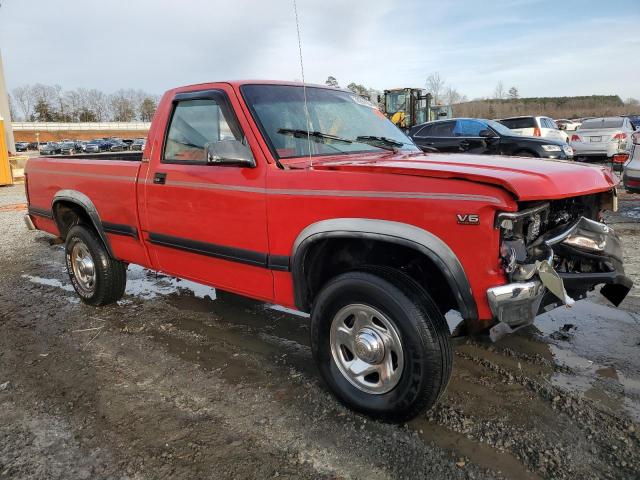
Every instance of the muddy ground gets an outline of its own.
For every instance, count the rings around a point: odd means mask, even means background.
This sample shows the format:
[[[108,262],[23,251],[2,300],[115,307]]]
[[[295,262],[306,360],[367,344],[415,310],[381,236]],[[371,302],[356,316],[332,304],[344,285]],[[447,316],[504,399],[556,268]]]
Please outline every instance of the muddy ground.
[[[386,425],[356,414],[339,405],[320,383],[310,356],[307,319],[286,311],[130,266],[127,294],[118,305],[97,309],[81,304],[71,289],[63,264],[63,250],[42,233],[27,231],[22,221],[25,200],[22,185],[0,190],[0,479],[310,478],[513,478],[640,478],[640,290],[634,289],[620,310],[610,307],[598,293],[568,309],[559,309],[541,316],[536,324],[494,345],[481,338],[456,341],[454,374],[449,388],[437,406],[407,425]],[[621,196],[622,211],[609,219],[624,238],[628,271],[640,285],[640,196]]]

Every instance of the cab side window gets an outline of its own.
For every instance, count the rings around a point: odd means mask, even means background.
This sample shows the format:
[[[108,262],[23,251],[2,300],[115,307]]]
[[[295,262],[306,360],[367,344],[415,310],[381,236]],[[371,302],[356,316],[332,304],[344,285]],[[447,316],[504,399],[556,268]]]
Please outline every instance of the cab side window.
[[[230,139],[241,140],[238,128],[231,129],[230,124],[234,119],[228,120],[217,101],[212,99],[180,100],[175,106],[166,138],[164,149],[163,162],[168,163],[205,163],[205,144]]]
[[[454,136],[453,131],[455,122],[442,122],[440,123],[434,123],[431,128],[429,136],[432,137],[450,137]]]

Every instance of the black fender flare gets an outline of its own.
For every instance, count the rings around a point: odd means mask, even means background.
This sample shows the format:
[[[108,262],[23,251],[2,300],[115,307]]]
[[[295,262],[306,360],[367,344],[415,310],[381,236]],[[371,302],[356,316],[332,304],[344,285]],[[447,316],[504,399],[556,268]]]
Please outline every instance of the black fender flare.
[[[426,256],[438,267],[446,279],[449,286],[454,293],[459,312],[465,320],[478,320],[477,306],[467,276],[458,258],[448,245],[438,237],[424,229],[408,224],[392,221],[361,218],[338,218],[316,222],[306,227],[298,236],[293,245],[291,260],[295,305],[301,310],[307,312],[311,310],[307,297],[308,288],[304,268],[306,254],[313,243],[319,240],[330,238],[365,238],[385,241],[409,247]]]
[[[112,258],[116,258],[113,254],[110,244],[103,227],[97,210],[94,204],[89,197],[81,192],[75,190],[65,189],[57,192],[54,196],[51,208],[52,214],[59,231],[61,231],[61,227],[58,219],[56,215],[56,205],[61,202],[67,202],[75,204],[82,208],[86,213],[89,218],[99,237],[102,241],[109,254]]]

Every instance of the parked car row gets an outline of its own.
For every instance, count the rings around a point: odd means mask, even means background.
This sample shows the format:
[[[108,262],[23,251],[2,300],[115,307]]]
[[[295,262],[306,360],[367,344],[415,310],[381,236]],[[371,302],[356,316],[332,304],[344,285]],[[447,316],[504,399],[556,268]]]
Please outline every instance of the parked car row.
[[[501,122],[486,119],[466,118],[435,121],[413,127],[409,132],[410,138],[421,148],[427,151],[450,152],[460,152],[482,154],[506,155],[560,159],[570,159],[573,155],[573,149],[565,142],[552,138],[528,136],[524,136],[509,128]]]
[[[29,150],[34,150],[34,151],[39,149],[40,145],[38,142],[17,142],[15,143],[16,151],[19,152],[25,152]]]
[[[541,116],[523,116],[494,120],[470,118],[461,118],[428,122],[411,128],[408,133],[414,142],[425,151],[457,152],[525,156],[559,159],[574,159],[580,161],[590,161],[595,159],[616,160],[622,155],[623,160],[629,154],[632,144],[631,137],[635,131],[631,116],[596,118],[587,118],[571,124],[571,128],[576,128],[570,137],[552,118]]]
[[[146,139],[142,138],[134,139],[124,139],[113,137],[109,138],[99,138],[88,141],[72,140],[63,140],[59,142],[48,142],[39,144],[34,141],[35,149],[38,149],[42,155],[53,155],[57,154],[72,155],[79,153],[87,153],[116,152],[128,150],[144,150]],[[16,151],[25,151],[29,149],[27,142],[18,142],[16,145]]]

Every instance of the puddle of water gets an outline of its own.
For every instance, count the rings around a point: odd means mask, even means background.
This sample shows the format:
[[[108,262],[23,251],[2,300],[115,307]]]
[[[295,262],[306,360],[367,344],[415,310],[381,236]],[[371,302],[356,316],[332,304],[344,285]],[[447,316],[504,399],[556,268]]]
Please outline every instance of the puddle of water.
[[[410,428],[420,431],[421,435],[426,441],[430,441],[447,450],[453,450],[457,455],[469,458],[474,463],[481,467],[495,471],[499,471],[507,478],[521,479],[526,480],[539,479],[539,476],[527,470],[523,465],[514,455],[507,451],[501,452],[497,449],[487,444],[471,440],[462,434],[428,422],[419,418],[410,422]]]
[[[216,289],[190,281],[168,276],[154,272],[137,265],[129,265],[127,273],[127,283],[125,294],[131,295],[145,299],[152,299],[159,295],[179,294],[181,290],[189,290],[196,298],[204,298],[208,297],[214,301],[216,298]]]
[[[537,317],[535,325],[542,333],[546,337],[558,330],[566,324],[572,324],[576,328],[570,329],[570,340],[550,341],[563,349],[569,350],[588,361],[594,362],[604,366],[611,366],[629,376],[640,377],[640,314],[618,309],[614,307],[597,303],[598,296],[575,303],[572,308],[558,308]]]
[[[59,280],[50,278],[46,278],[24,274],[23,273],[22,278],[25,278],[31,282],[36,284],[43,285],[60,288],[66,291],[73,292],[74,290],[71,284],[65,284]]]
[[[556,373],[550,378],[553,384],[562,388],[591,398],[614,410],[624,410],[636,420],[640,420],[640,314],[619,309],[599,303],[600,298],[596,296],[577,302],[571,309],[559,308],[539,316],[536,320],[536,326],[550,342],[550,348],[557,364],[569,367],[573,373]],[[548,337],[566,324],[573,325],[566,340],[552,340]]]
[[[640,220],[640,207],[633,207],[623,212],[624,216]]]
[[[551,349],[558,364],[570,367],[573,373],[557,373],[552,376],[551,383],[558,387],[584,395],[603,404],[613,410],[625,410],[636,421],[640,421],[640,380],[626,375],[621,371],[612,366],[604,366],[598,363],[580,356],[569,350],[561,348],[555,345],[550,345]]]

